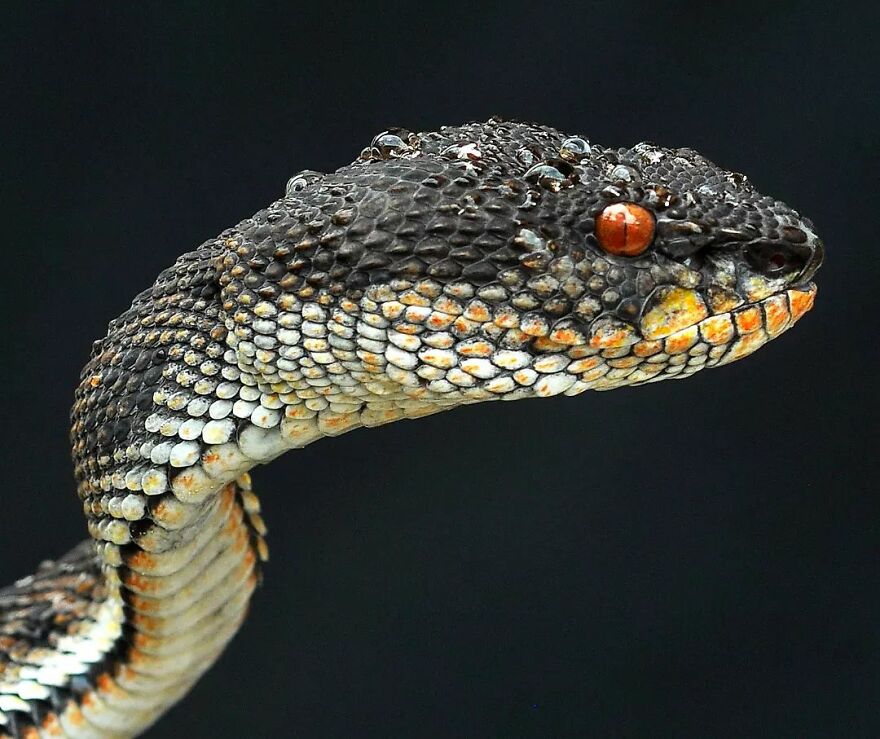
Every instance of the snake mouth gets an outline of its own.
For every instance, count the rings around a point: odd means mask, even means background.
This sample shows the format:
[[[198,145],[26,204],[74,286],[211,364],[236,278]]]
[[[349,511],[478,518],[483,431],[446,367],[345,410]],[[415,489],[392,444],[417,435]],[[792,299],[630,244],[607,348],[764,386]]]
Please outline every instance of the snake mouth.
[[[815,283],[808,282],[787,288],[761,300],[746,304],[728,312],[710,316],[696,325],[701,335],[712,344],[717,355],[716,366],[727,364],[750,355],[759,348],[788,330],[813,307],[817,290]]]
[[[792,327],[814,304],[817,288],[812,281],[785,288],[763,298],[711,313],[696,291],[679,288],[670,288],[660,293],[660,299],[643,318],[640,340],[628,346],[609,346],[600,351],[596,357],[580,360],[569,367],[569,371],[583,367],[589,371],[579,375],[577,389],[607,390],[627,385],[639,385],[666,379],[681,379],[705,368],[728,364],[751,354]]]
[[[816,283],[809,281],[791,287],[785,292],[791,305],[792,322],[799,320],[804,314],[812,308],[818,289]]]
[[[816,283],[808,280],[808,281],[799,282],[790,286],[787,290],[802,293],[811,293],[815,295],[818,289]]]

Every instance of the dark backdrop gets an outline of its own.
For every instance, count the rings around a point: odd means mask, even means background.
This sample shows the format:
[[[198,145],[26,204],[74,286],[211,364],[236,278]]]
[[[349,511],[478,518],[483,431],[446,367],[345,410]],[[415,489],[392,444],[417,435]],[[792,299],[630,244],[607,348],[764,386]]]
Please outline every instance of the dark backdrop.
[[[272,558],[245,627],[215,669],[148,736],[451,737],[697,736],[864,737],[880,735],[880,633],[875,388],[877,361],[877,54],[870,45],[878,14],[837,3],[604,3],[563,6],[510,1],[436,6],[419,2],[259,6],[183,2],[100,10],[90,3],[4,4],[2,15],[2,107],[0,197],[2,212],[2,453],[0,457],[0,573],[7,582],[84,537],[84,526],[71,481],[65,425],[73,388],[93,338],[176,256],[277,198],[290,174],[304,167],[329,171],[352,159],[375,133],[393,124],[420,130],[496,114],[538,120],[611,146],[645,140],[697,148],[813,218],[829,249],[816,308],[795,330],[747,361],[682,382],[568,399],[478,406],[315,444],[255,473],[269,523]]]

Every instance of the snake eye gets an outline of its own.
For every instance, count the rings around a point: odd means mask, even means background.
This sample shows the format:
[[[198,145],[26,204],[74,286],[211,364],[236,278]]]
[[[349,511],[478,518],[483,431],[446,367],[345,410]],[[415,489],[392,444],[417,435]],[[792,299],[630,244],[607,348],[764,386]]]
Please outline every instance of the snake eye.
[[[626,256],[635,256],[645,251],[653,240],[655,228],[655,219],[651,212],[642,206],[629,202],[619,202],[607,206],[599,215],[596,221],[595,234],[600,246],[610,254]]]

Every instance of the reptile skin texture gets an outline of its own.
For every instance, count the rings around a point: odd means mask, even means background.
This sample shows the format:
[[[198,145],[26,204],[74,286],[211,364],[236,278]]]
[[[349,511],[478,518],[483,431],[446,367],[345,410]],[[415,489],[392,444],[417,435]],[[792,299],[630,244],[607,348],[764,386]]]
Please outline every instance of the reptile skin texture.
[[[266,554],[265,528],[247,470],[319,439],[478,402],[567,395],[680,378],[745,357],[792,326],[812,306],[816,288],[811,281],[825,251],[810,222],[787,205],[757,192],[744,175],[723,170],[691,149],[668,149],[646,143],[612,150],[540,125],[494,119],[417,135],[397,128],[378,134],[353,163],[327,175],[307,170],[291,178],[282,199],[179,258],[110,325],[106,337],[95,343],[75,394],[71,436],[77,486],[91,539],[0,592],[0,737],[131,737],[153,724],[212,665],[242,623]]]

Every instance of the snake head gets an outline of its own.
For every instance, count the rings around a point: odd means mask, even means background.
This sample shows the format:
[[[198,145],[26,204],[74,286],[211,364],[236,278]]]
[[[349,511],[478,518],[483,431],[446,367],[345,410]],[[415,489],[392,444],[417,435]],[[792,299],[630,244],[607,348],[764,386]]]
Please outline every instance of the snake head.
[[[744,357],[789,328],[812,306],[816,288],[810,281],[821,263],[824,249],[810,222],[784,204],[758,193],[743,175],[723,170],[691,149],[668,149],[646,143],[612,150],[546,127],[494,119],[425,133],[391,129],[376,136],[353,163],[330,174],[307,172],[293,179],[283,198],[230,232],[220,280],[230,348],[244,377],[284,399],[288,418],[318,416],[318,432],[305,422],[308,437],[420,415],[469,402],[580,393],[681,377]]]

